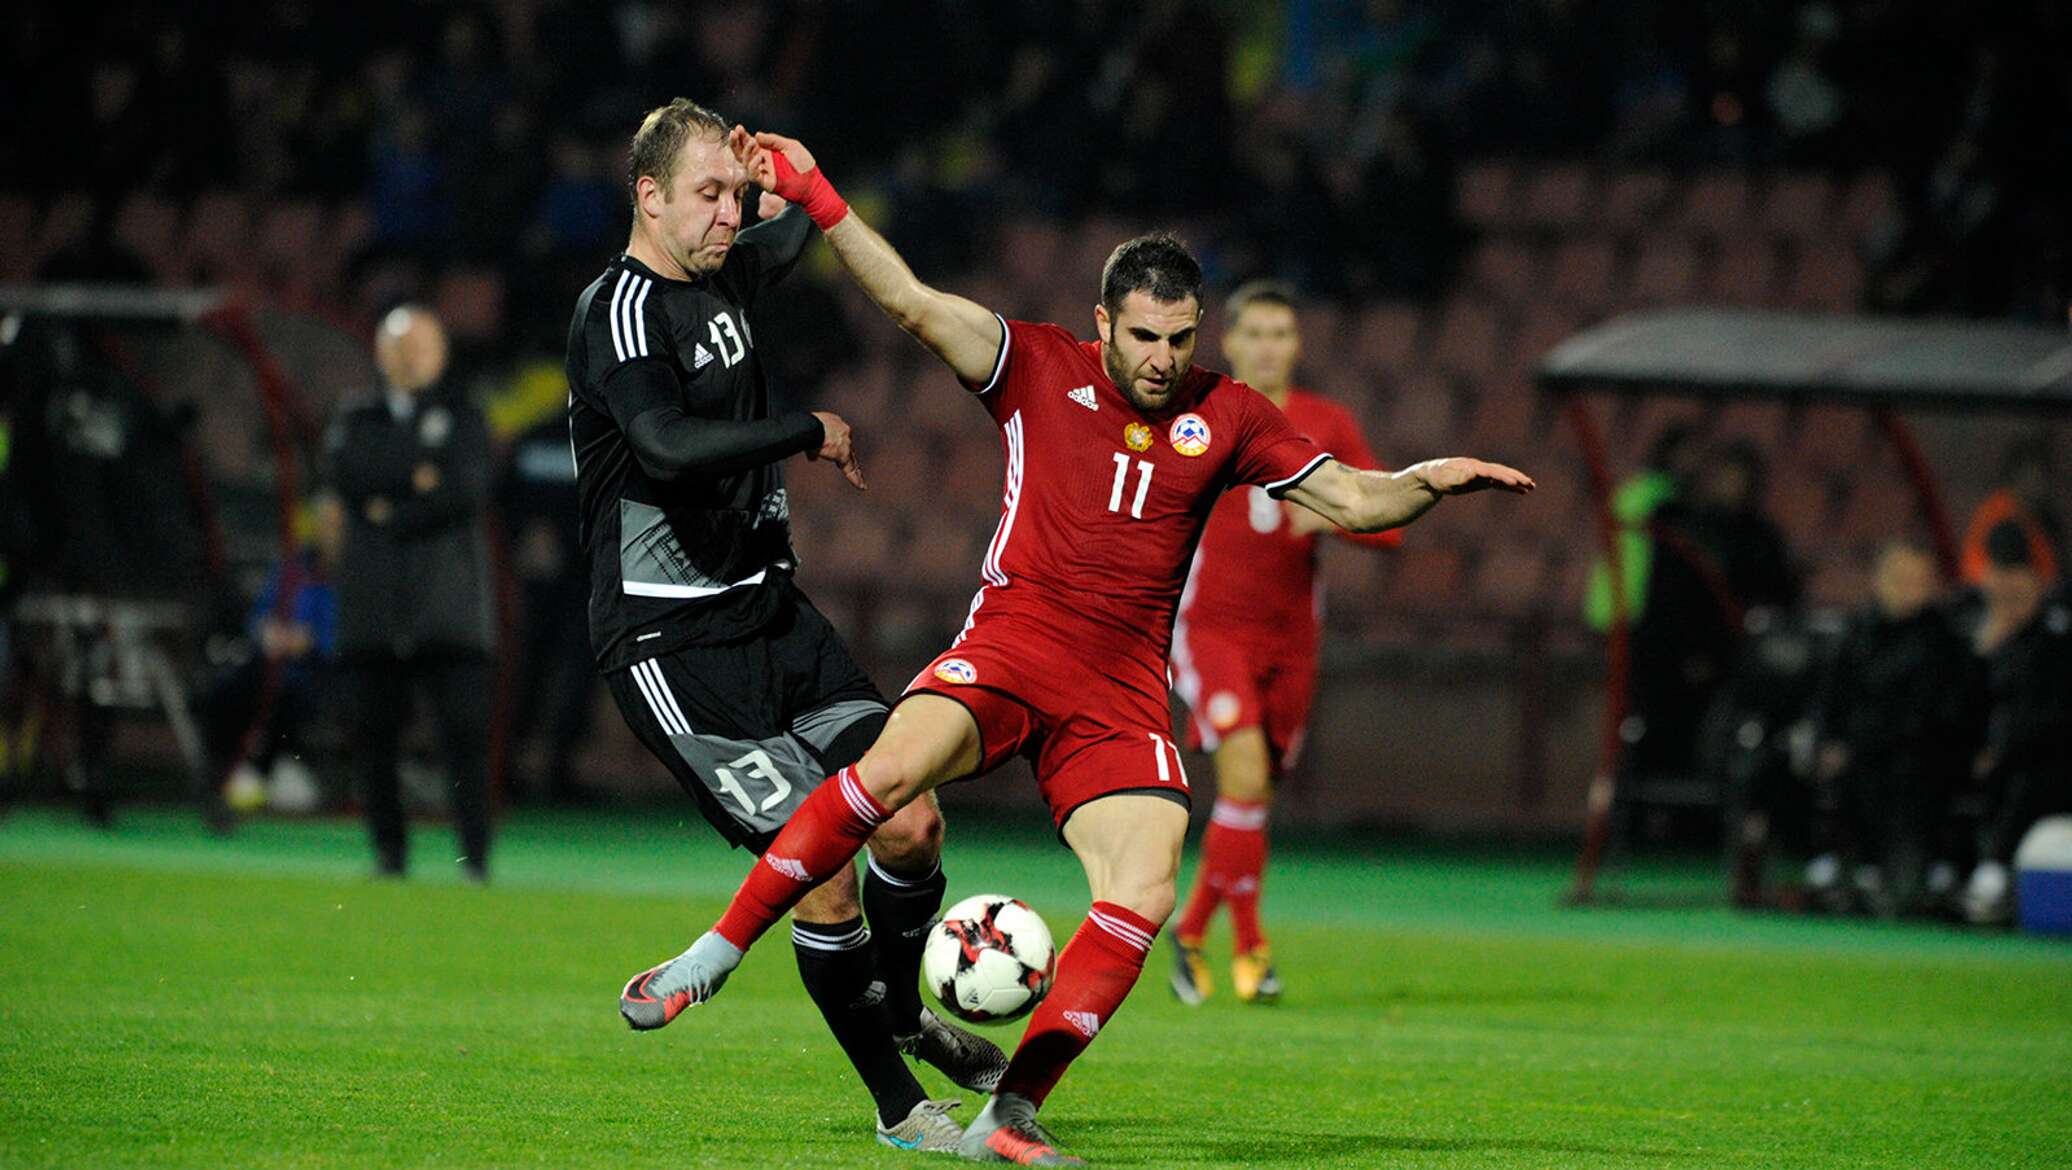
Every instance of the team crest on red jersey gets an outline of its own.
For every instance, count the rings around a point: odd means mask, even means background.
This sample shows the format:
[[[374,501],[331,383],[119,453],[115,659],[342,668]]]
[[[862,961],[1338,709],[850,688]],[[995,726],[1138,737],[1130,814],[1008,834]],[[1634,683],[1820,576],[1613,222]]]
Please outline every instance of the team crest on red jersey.
[[[1124,443],[1131,451],[1140,452],[1147,450],[1153,442],[1153,433],[1149,427],[1141,423],[1133,422],[1124,427]]]
[[[1174,420],[1169,431],[1169,441],[1176,452],[1187,457],[1199,456],[1208,450],[1211,442],[1211,430],[1206,421],[1198,414],[1186,413]]]
[[[955,685],[968,685],[975,682],[977,674],[975,667],[969,662],[960,658],[951,658],[942,661],[935,666],[933,673],[937,679]]]

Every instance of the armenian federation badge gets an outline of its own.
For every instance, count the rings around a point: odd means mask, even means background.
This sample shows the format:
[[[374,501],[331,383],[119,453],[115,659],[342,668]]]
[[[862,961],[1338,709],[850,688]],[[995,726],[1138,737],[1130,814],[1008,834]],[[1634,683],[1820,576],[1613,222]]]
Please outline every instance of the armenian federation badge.
[[[1184,456],[1199,456],[1209,449],[1211,441],[1211,431],[1205,420],[1197,414],[1187,413],[1174,420],[1169,431],[1169,440],[1175,451]]]
[[[1147,450],[1153,442],[1153,432],[1149,427],[1141,423],[1133,422],[1124,427],[1124,443],[1132,452],[1141,452]]]

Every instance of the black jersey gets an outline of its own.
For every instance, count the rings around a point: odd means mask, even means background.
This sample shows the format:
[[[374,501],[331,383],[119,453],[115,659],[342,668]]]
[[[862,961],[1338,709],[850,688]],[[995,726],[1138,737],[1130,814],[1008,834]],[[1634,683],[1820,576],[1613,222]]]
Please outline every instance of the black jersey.
[[[824,435],[818,419],[803,410],[772,415],[749,321],[758,294],[786,273],[803,247],[809,225],[803,213],[793,210],[740,233],[720,270],[690,282],[666,279],[626,254],[615,258],[577,301],[568,345],[569,425],[581,506],[580,540],[592,570],[589,609],[593,650],[600,669],[611,670],[689,645],[731,641],[757,632],[776,612],[794,562],[781,460],[819,447]]]

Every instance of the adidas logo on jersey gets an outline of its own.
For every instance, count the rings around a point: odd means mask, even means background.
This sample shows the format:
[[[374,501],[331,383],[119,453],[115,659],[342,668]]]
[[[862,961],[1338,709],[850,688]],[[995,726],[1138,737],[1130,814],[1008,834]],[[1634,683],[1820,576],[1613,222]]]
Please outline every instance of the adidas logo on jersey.
[[[764,861],[772,868],[781,874],[798,882],[811,882],[810,875],[800,860],[765,853]]]
[[[715,359],[702,343],[698,343],[695,348],[693,360],[694,372],[703,368]]]
[[[1080,1011],[1066,1011],[1061,1013],[1063,1018],[1077,1030],[1090,1039],[1096,1036],[1101,1026],[1101,1019],[1096,1013]]]
[[[1098,403],[1094,388],[1091,384],[1072,389],[1068,395],[1073,401],[1091,410],[1098,411]]]

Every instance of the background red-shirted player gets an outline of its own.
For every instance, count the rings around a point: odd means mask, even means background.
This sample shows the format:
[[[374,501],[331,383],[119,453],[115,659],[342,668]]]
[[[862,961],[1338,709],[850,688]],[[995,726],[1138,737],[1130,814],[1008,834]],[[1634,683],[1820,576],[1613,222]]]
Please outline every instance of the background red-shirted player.
[[[1200,945],[1217,908],[1229,905],[1233,926],[1232,984],[1244,1001],[1274,1003],[1282,991],[1258,916],[1267,851],[1268,810],[1274,782],[1297,762],[1316,681],[1321,598],[1315,573],[1317,538],[1326,530],[1369,548],[1400,544],[1400,530],[1363,534],[1338,529],[1313,511],[1284,503],[1257,487],[1239,487],[1219,500],[1201,539],[1176,620],[1172,657],[1174,688],[1188,706],[1190,745],[1213,753],[1216,796],[1192,891],[1173,933],[1177,953],[1171,986],[1182,1001],[1198,1005],[1214,988]],[[1234,377],[1259,391],[1283,411],[1293,426],[1343,462],[1360,467],[1379,466],[1351,413],[1330,399],[1291,385],[1302,351],[1294,293],[1282,284],[1261,281],[1240,286],[1227,301],[1223,349]]]
[[[1413,521],[1445,496],[1494,487],[1524,493],[1533,482],[1517,470],[1469,459],[1433,460],[1394,475],[1351,468],[1330,458],[1254,390],[1191,363],[1200,316],[1200,266],[1172,236],[1139,237],[1116,249],[1104,269],[1095,343],[1081,343],[1059,326],[1016,323],[920,282],[893,249],[839,198],[797,141],[736,131],[736,142],[757,182],[804,206],[864,293],[940,358],[974,392],[1001,432],[1007,455],[1003,513],[963,635],[909,689],[864,757],[813,791],[755,864],[721,920],[682,954],[634,980],[667,1007],[662,1022],[717,993],[752,944],[808,891],[852,860],[886,817],[945,782],[982,773],[1014,753],[1031,757],[1060,834],[1085,865],[1093,901],[1087,918],[1061,953],[1051,992],[1035,1012],[994,1096],[966,1131],[958,1152],[977,1160],[1074,1166],[1036,1122],[1036,1109],[1133,988],[1157,931],[1171,912],[1187,820],[1186,783],[1169,731],[1164,680],[1174,613],[1198,536],[1218,496],[1233,484],[1261,484],[1346,527],[1373,532]]]

